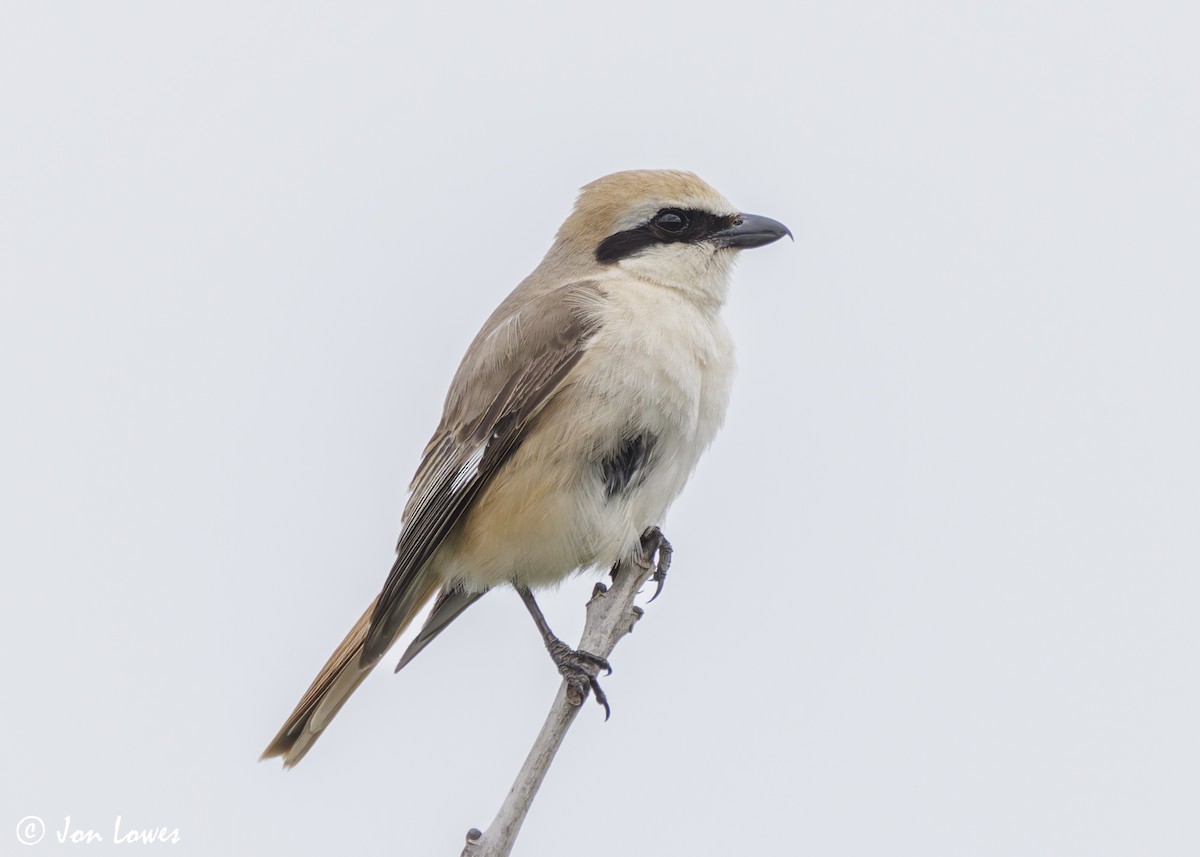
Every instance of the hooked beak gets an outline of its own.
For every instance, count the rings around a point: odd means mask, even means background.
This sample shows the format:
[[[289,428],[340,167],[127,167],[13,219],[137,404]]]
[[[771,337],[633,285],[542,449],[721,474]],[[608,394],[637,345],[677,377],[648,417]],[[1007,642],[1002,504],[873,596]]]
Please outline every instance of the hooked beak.
[[[763,246],[775,242],[785,235],[794,239],[789,229],[781,223],[770,218],[751,214],[741,213],[732,227],[713,233],[710,238],[715,241],[718,247],[724,248],[745,249]]]

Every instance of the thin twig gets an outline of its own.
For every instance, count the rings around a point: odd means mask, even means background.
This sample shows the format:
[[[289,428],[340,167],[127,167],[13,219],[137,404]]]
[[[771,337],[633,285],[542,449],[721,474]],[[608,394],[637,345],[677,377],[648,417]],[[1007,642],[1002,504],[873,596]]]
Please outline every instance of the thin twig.
[[[547,718],[497,815],[486,831],[470,830],[461,857],[508,857],[533,800],[568,730],[582,706],[571,704],[567,698],[567,687],[565,681],[559,689]],[[643,612],[632,603],[653,569],[643,567],[631,557],[621,563],[611,588],[607,590],[599,583],[587,605],[586,621],[578,649],[607,658],[624,635],[630,632]]]

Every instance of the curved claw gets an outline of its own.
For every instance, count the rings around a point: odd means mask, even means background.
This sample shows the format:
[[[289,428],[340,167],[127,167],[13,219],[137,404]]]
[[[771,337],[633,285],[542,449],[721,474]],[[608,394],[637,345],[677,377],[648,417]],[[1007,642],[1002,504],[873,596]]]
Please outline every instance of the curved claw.
[[[655,570],[651,578],[656,584],[656,591],[649,601],[653,602],[661,593],[664,587],[666,576],[671,564],[673,553],[673,547],[658,527],[652,527],[643,534],[641,546],[642,552],[646,559],[646,563],[644,567],[649,568],[651,559],[657,554],[657,562],[654,566]]]
[[[607,722],[611,714],[611,709],[606,696],[595,677],[589,677],[589,684],[597,702],[604,707],[605,713],[605,722]]]

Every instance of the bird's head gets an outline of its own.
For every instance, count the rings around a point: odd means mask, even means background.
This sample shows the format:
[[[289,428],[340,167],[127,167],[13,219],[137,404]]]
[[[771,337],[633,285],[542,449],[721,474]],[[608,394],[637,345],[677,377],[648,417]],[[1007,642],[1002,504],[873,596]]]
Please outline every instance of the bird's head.
[[[737,250],[767,245],[790,233],[786,226],[770,218],[742,213],[723,196],[691,172],[668,170],[634,170],[615,173],[591,182],[582,189],[574,209],[557,234],[555,249],[577,258],[586,253],[590,263],[605,267],[618,267],[623,273],[681,291],[704,303],[723,303],[729,269]]]

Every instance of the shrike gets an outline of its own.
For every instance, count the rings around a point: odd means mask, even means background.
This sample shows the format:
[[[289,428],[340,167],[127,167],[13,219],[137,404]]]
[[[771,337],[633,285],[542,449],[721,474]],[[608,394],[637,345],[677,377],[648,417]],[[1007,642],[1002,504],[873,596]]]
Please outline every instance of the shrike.
[[[585,185],[543,261],[496,309],[473,340],[450,386],[441,419],[410,487],[396,559],[382,589],[325,665],[262,757],[280,756],[289,768],[303,757],[358,685],[430,600],[436,599],[425,623],[399,662],[397,672],[483,593],[502,585],[514,586],[530,610],[561,673],[585,695],[590,686],[604,702],[594,677],[602,659],[570,648],[553,636],[530,592],[585,568],[607,568],[632,554],[645,563],[657,547],[658,526],[723,421],[734,368],[732,339],[720,316],[736,251],[765,245],[791,233],[779,221],[743,213],[691,172],[627,170]]]

